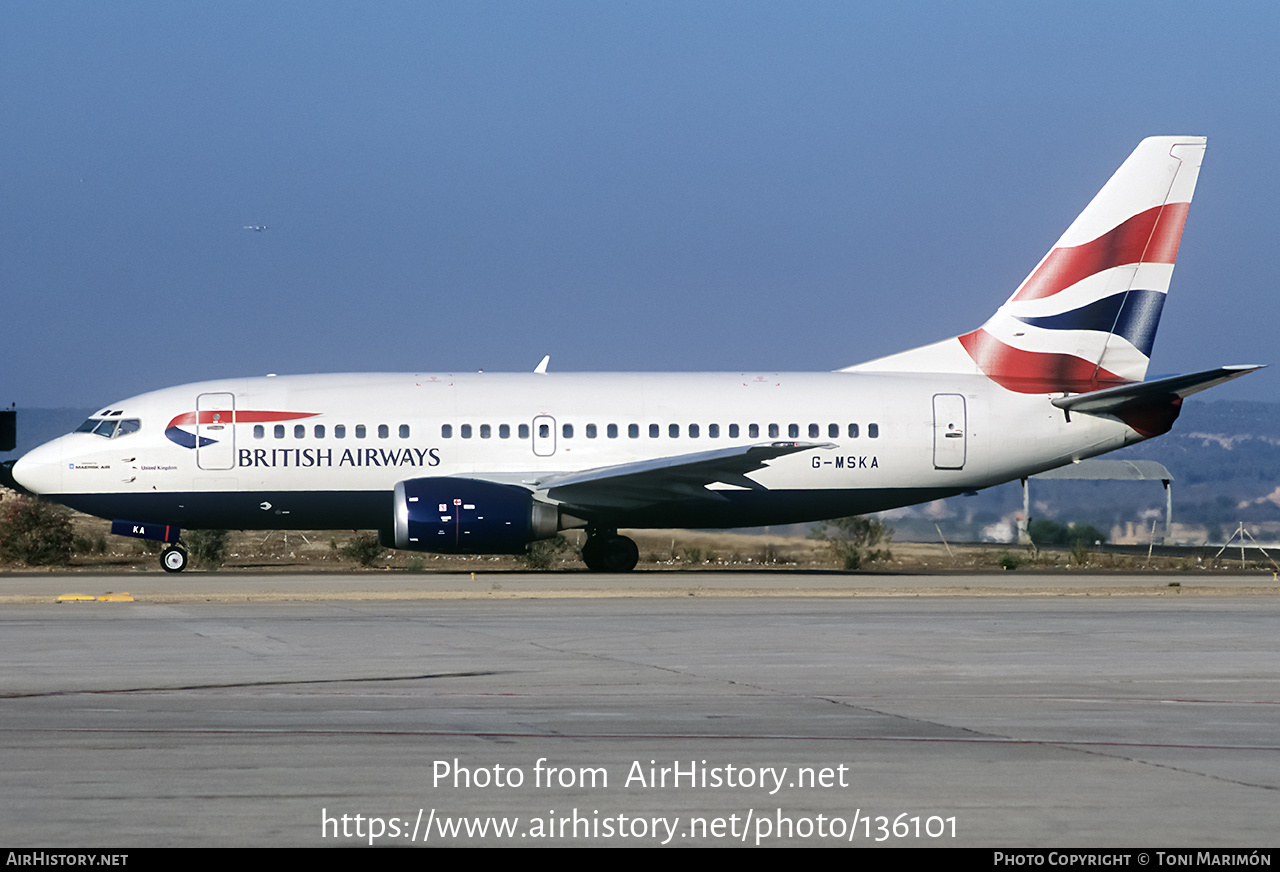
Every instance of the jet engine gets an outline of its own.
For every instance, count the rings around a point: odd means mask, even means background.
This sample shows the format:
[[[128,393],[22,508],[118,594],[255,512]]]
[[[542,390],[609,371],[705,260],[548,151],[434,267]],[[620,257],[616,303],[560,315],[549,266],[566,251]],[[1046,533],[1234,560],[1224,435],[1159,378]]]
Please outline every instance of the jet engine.
[[[428,477],[407,480],[397,483],[394,490],[394,548],[438,553],[475,554],[523,553],[528,542],[555,536],[559,527],[559,510],[556,506],[535,500],[530,492],[522,487],[466,478]]]

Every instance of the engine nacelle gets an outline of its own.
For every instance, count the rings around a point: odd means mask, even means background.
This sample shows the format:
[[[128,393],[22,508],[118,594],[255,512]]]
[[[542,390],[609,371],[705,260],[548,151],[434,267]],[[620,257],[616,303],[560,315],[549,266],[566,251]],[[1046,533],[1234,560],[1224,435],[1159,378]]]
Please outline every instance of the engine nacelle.
[[[429,477],[407,480],[397,483],[394,490],[394,546],[399,549],[440,553],[473,554],[523,553],[528,542],[553,537],[559,528],[559,511],[556,506],[534,500],[532,494],[523,487],[465,478]]]

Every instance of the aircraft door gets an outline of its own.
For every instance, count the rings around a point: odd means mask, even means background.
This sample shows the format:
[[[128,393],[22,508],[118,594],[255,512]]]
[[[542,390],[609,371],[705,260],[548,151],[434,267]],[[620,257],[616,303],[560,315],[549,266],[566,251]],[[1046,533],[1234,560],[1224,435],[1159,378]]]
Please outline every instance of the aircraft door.
[[[967,442],[966,431],[967,425],[965,396],[958,394],[936,394],[933,398],[934,463],[935,469],[962,469],[965,463]]]
[[[197,396],[196,406],[197,466],[204,470],[231,470],[235,465],[234,395],[230,393],[204,393]]]
[[[553,416],[539,415],[534,418],[532,424],[532,444],[534,454],[538,456],[552,456],[555,452],[556,446],[555,423]]]

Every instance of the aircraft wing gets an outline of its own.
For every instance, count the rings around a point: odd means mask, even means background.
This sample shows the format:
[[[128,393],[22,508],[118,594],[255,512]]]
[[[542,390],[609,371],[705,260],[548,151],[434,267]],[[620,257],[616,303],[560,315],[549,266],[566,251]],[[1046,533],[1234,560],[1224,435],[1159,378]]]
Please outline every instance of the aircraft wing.
[[[1119,386],[1094,392],[1079,394],[1053,399],[1053,405],[1071,411],[1093,414],[1107,414],[1138,404],[1185,397],[1262,368],[1262,365],[1233,365],[1202,372]]]
[[[693,453],[547,476],[536,483],[538,491],[559,502],[585,509],[632,509],[676,499],[694,498],[724,500],[716,491],[707,489],[707,485],[718,483],[749,489],[764,490],[763,486],[745,475],[767,465],[769,460],[806,450],[836,447],[831,443],[794,442],[788,441],[743,446]]]

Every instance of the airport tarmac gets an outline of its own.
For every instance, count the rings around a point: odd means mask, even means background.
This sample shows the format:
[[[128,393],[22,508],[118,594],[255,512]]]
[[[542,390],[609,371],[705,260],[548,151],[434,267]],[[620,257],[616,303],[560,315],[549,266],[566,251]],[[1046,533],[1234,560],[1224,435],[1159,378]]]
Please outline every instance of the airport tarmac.
[[[1150,577],[1017,577],[668,572],[606,577],[582,573],[470,576],[29,575],[0,577],[0,764],[0,840],[13,847],[434,845],[881,845],[1015,847],[1275,847],[1280,834],[1280,601],[1271,575]],[[100,594],[124,588],[136,601],[53,604],[54,593]]]

